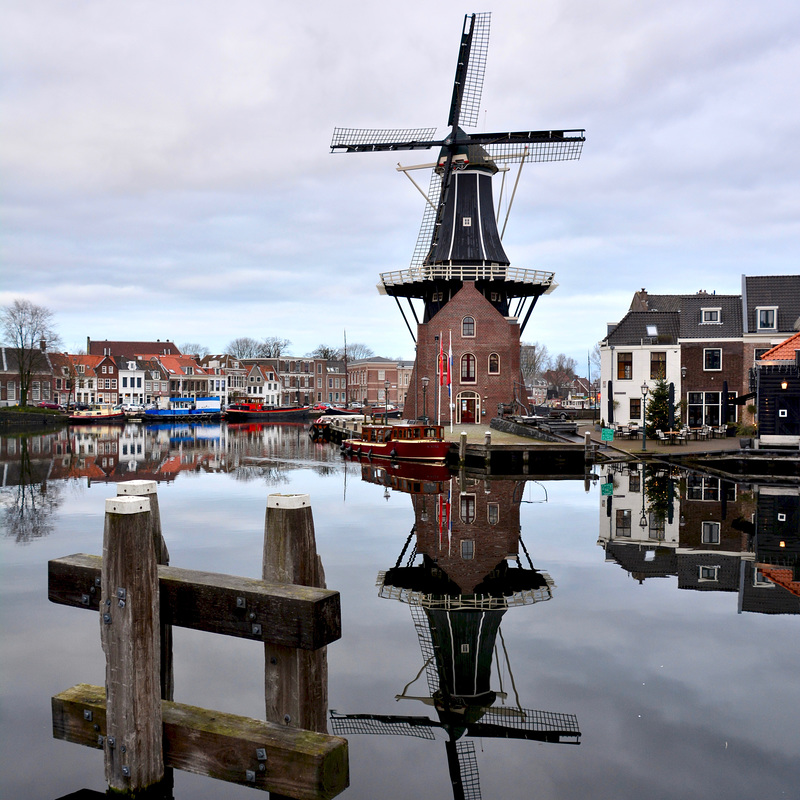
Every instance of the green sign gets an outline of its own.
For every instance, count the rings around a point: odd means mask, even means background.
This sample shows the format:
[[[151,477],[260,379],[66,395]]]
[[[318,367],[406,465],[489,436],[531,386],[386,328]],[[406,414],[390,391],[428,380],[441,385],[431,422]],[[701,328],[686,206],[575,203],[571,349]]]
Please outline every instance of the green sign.
[[[614,487],[613,482],[606,483],[601,483],[601,496],[608,496],[613,495]]]
[[[614,432],[612,428],[601,428],[601,441],[606,442],[614,440]]]

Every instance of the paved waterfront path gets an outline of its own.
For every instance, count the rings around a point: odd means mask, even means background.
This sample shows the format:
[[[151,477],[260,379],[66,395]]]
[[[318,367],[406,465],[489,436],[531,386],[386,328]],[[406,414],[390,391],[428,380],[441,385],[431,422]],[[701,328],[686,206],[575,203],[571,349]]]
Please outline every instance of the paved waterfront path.
[[[467,433],[467,444],[484,444],[486,432],[491,432],[492,444],[505,444],[524,443],[528,445],[547,445],[548,443],[540,440],[524,437],[492,429],[488,423],[482,424],[462,425],[454,424],[451,433],[449,423],[445,423],[445,438],[449,441],[458,442],[462,431]],[[690,441],[685,444],[665,445],[653,439],[647,439],[647,452],[651,454],[733,451],[739,451],[739,437]],[[594,430],[594,423],[590,420],[578,420],[578,437],[575,441],[576,445],[583,444],[585,432],[590,431],[592,441],[601,445],[600,432]],[[642,442],[640,437],[635,439],[615,439],[612,447],[636,455],[642,452]]]

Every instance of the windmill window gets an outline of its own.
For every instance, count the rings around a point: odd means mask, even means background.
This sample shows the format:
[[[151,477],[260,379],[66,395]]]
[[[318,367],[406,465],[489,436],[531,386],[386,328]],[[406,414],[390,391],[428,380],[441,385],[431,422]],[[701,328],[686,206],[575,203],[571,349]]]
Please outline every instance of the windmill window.
[[[487,503],[487,522],[492,525],[498,524],[500,517],[500,510],[499,503]]]
[[[488,373],[491,374],[496,375],[500,373],[500,364],[499,355],[496,353],[490,353],[488,361]]]
[[[466,560],[470,560],[474,558],[474,541],[470,540],[461,540],[461,555],[462,559]]]
[[[462,222],[463,227],[471,227],[472,222],[472,218],[470,217],[463,217]]]
[[[470,354],[464,354],[461,359],[461,383],[476,383],[476,360],[474,355]]]
[[[467,316],[462,319],[462,337],[475,337],[475,321],[473,317]]]
[[[475,521],[476,507],[476,498],[474,494],[462,494],[460,497],[460,520],[466,524],[470,524]]]

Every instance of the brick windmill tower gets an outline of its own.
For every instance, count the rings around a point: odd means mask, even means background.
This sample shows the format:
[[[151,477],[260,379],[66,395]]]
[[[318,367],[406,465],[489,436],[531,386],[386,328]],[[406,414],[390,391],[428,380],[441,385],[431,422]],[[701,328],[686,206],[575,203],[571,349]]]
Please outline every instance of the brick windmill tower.
[[[335,128],[331,146],[333,152],[416,150],[439,147],[437,162],[410,167],[398,166],[426,197],[426,207],[410,268],[381,274],[378,291],[394,297],[416,346],[416,360],[404,407],[405,418],[429,417],[465,425],[494,417],[499,404],[527,403],[525,392],[521,392],[520,339],[538,297],[555,289],[554,273],[513,267],[504,250],[493,195],[493,178],[500,171],[504,182],[510,164],[533,162],[579,159],[585,138],[583,129],[484,133],[466,133],[461,126],[477,126],[489,36],[490,13],[466,15],[462,30],[446,138],[436,139],[436,128],[392,130]],[[408,172],[418,169],[432,169],[427,195]],[[400,299],[405,298],[416,328],[415,334]]]

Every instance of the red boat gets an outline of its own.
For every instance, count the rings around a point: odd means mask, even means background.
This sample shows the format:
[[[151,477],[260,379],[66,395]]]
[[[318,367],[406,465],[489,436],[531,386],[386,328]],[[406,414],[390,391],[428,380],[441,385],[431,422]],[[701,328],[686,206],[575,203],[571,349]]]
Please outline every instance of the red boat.
[[[268,406],[255,402],[241,402],[228,406],[224,416],[228,422],[260,421],[264,422],[275,421],[303,421],[307,418],[311,410],[310,406],[300,407],[280,407]]]
[[[444,428],[440,425],[415,423],[392,425],[362,425],[360,438],[346,439],[342,444],[342,450],[347,454],[363,455],[372,458],[384,458],[392,460],[429,461],[444,461],[450,449],[450,443],[444,439]]]
[[[390,487],[393,490],[411,494],[430,494],[437,495],[448,491],[451,473],[448,467],[441,463],[407,462],[400,462],[377,465],[361,462],[361,476],[363,481]]]

